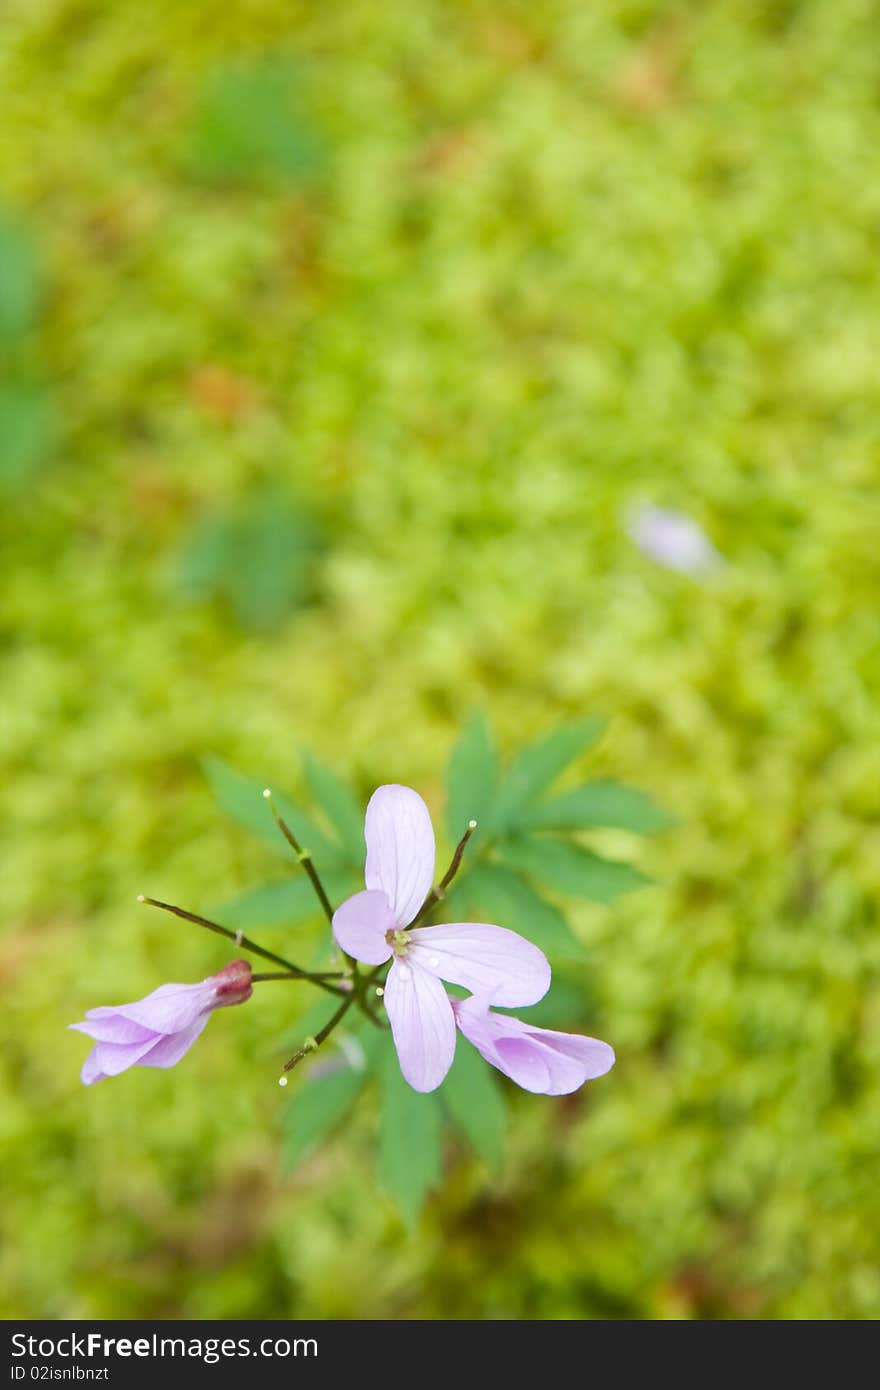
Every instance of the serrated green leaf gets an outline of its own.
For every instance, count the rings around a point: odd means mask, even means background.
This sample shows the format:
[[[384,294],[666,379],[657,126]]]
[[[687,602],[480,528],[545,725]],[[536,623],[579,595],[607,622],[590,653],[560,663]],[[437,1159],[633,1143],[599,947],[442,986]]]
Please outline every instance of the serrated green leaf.
[[[229,816],[254,834],[295,867],[296,861],[293,852],[275,823],[262,791],[272,783],[239,772],[223,759],[211,755],[203,759],[202,765],[219,806]],[[340,851],[293,802],[273,788],[273,798],[281,815],[287,822],[304,848],[310,851],[320,873],[332,866],[340,867]]]
[[[456,1126],[473,1148],[493,1171],[497,1171],[502,1164],[506,1121],[506,1108],[501,1090],[493,1078],[489,1067],[472,1047],[459,1038],[453,1065],[442,1086],[440,1094]]]
[[[508,865],[496,863],[482,863],[469,870],[461,886],[461,900],[465,904],[468,920],[487,921],[511,928],[535,943],[551,958],[582,956],[582,946],[571,932],[563,915],[555,905],[544,899],[522,875]]]
[[[14,340],[24,335],[34,322],[39,296],[39,267],[32,241],[25,228],[17,222],[5,217],[0,217],[0,340]]]
[[[556,892],[583,897],[596,902],[609,903],[622,894],[647,885],[651,881],[631,864],[606,859],[581,846],[569,842],[538,836],[530,836],[506,842],[503,848],[504,860],[511,866],[528,873]]]
[[[380,1074],[381,1117],[378,1167],[379,1179],[409,1225],[414,1225],[428,1191],[439,1183],[441,1176],[441,1106],[436,1093],[421,1094],[413,1090],[402,1077],[396,1052],[389,1046]]]
[[[345,1066],[340,1070],[307,1082],[292,1098],[286,1110],[283,1123],[284,1131],[281,1160],[283,1173],[289,1173],[304,1156],[332,1133],[348,1112],[364,1085],[367,1073]]]
[[[498,761],[489,725],[484,715],[478,711],[471,718],[451,753],[447,773],[447,823],[450,836],[457,843],[471,819],[477,820],[478,826],[491,820],[490,809],[498,778]]]
[[[364,810],[348,786],[328,768],[307,753],[303,761],[305,776],[310,793],[336,831],[345,854],[355,866],[362,868],[365,859]]]
[[[620,828],[643,834],[654,833],[670,826],[674,821],[641,790],[612,781],[597,780],[565,792],[523,810],[516,818],[516,825],[525,829],[545,829],[561,831],[603,827]]]
[[[597,739],[604,727],[604,720],[594,718],[574,723],[562,725],[524,749],[515,757],[503,779],[492,813],[493,828],[502,832],[515,823],[517,817],[565,768]]]

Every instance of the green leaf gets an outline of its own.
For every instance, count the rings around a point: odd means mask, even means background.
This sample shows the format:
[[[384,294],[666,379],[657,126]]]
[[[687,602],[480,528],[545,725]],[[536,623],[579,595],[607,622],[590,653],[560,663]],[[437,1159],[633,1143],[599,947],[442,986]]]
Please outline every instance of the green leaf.
[[[608,860],[576,844],[542,837],[533,836],[506,842],[503,852],[507,863],[530,874],[557,892],[586,898],[596,902],[609,903],[621,894],[647,885],[651,881],[636,868],[626,863]]]
[[[263,490],[233,511],[211,514],[195,527],[181,553],[178,569],[178,583],[183,592],[194,597],[216,597],[228,604],[237,623],[246,628],[267,630],[276,627],[309,598],[309,578],[318,544],[315,528],[306,510],[290,496],[275,487]]]
[[[236,928],[295,924],[322,912],[311,884],[303,874],[291,879],[267,883],[224,902],[214,909],[214,914],[223,924]]]
[[[563,915],[556,906],[543,898],[527,880],[513,868],[500,863],[483,863],[475,866],[468,872],[461,885],[461,897],[466,906],[468,920],[490,921],[517,931],[540,947],[549,957],[582,957],[581,943],[571,933]]]
[[[502,1164],[506,1119],[505,1103],[500,1089],[493,1078],[489,1067],[474,1049],[460,1038],[458,1042],[454,1063],[443,1084],[441,1095],[456,1126],[474,1149],[493,1171],[497,1171]]]
[[[539,1027],[563,1031],[590,1032],[589,1020],[596,1007],[595,990],[582,973],[577,982],[554,971],[553,981],[547,995],[535,1005],[530,1007],[525,1016],[516,1010],[500,1010],[525,1017],[529,1023]]]
[[[289,1173],[305,1155],[331,1134],[344,1118],[364,1085],[366,1074],[345,1066],[340,1070],[309,1081],[292,1097],[284,1116],[284,1135],[281,1158],[282,1172]]]
[[[674,823],[672,818],[652,801],[643,791],[612,781],[597,781],[564,792],[525,810],[516,818],[516,826],[528,829],[573,830],[601,827],[614,827],[649,835]]]
[[[34,323],[39,296],[39,267],[32,240],[24,228],[18,222],[0,216],[0,340],[8,342],[22,337]]]
[[[218,756],[207,756],[202,765],[220,808],[234,820],[249,830],[296,867],[295,855],[276,824],[262,791],[272,783],[239,772]],[[340,866],[340,851],[293,802],[273,789],[273,798],[280,813],[305,849],[309,850],[322,877],[325,868]]]
[[[362,868],[365,858],[364,811],[348,786],[329,769],[307,753],[304,757],[304,772],[310,793],[336,831],[346,855],[355,866]]]
[[[204,93],[191,138],[190,163],[196,175],[211,181],[238,181],[250,184],[257,180],[299,182],[312,176],[323,163],[324,145],[303,109],[300,97],[301,78],[293,64],[270,60],[232,63],[211,74]]]
[[[482,824],[490,820],[490,808],[498,777],[497,757],[488,723],[481,712],[476,712],[466,726],[459,741],[452,750],[447,773],[447,823],[450,836],[455,842],[459,841],[471,818]]]
[[[604,727],[604,720],[595,718],[575,723],[562,725],[523,750],[513,760],[504,778],[492,815],[493,828],[504,831],[514,824],[519,813],[552,782],[576,758],[597,739]]]
[[[29,483],[47,457],[52,444],[53,418],[50,400],[47,393],[38,385],[11,382],[0,385],[0,487],[13,491]]]
[[[413,1090],[403,1079],[395,1050],[388,1046],[381,1071],[381,1118],[378,1171],[381,1182],[410,1226],[414,1225],[427,1192],[439,1183],[441,1176],[441,1106],[436,1093],[421,1094]]]

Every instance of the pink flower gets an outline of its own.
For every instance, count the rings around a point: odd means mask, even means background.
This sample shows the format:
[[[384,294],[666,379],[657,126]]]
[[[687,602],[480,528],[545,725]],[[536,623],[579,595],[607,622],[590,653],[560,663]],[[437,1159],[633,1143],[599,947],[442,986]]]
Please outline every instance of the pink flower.
[[[607,1073],[615,1063],[615,1053],[608,1044],[592,1038],[530,1026],[518,1018],[493,1012],[484,1000],[472,997],[464,1001],[452,1000],[452,1007],[458,1028],[488,1062],[526,1090],[549,1095],[569,1094],[588,1081]]]
[[[550,966],[541,951],[516,933],[492,924],[460,923],[408,929],[432,887],[435,863],[435,840],[429,812],[422,798],[410,788],[393,784],[379,787],[368,804],[365,823],[366,854],[365,890],[346,900],[333,915],[333,932],[340,947],[355,959],[373,966],[393,960],[385,982],[384,997],[402,1073],[414,1090],[428,1092],[440,1085],[453,1062],[456,1034],[452,1005],[441,980],[457,985],[505,1007],[534,1004],[545,994],[550,982]]]
[[[119,1006],[102,1006],[86,1011],[86,1021],[69,1025],[71,1029],[82,1032],[95,1040],[95,1045],[86,1058],[81,1073],[81,1079],[85,1086],[120,1073],[134,1065],[168,1068],[176,1064],[186,1053],[203,1030],[213,1010],[246,1001],[252,993],[251,968],[247,961],[235,960],[220,972],[198,983],[189,984],[167,983],[139,1001]]]

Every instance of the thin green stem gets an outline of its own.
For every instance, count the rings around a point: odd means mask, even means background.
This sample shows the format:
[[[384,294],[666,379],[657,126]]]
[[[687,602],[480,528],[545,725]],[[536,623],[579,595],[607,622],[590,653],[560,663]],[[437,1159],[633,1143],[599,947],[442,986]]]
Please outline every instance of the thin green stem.
[[[316,1035],[307,1039],[303,1045],[284,1065],[283,1072],[288,1072],[293,1068],[305,1057],[318,1049],[342,1019],[354,1001],[354,992],[342,1002],[342,1003],[328,1022]]]
[[[233,941],[237,946],[274,964],[282,966],[290,977],[306,980],[329,993],[340,995],[345,993],[320,975],[305,971],[282,957],[260,946],[239,932],[235,932],[211,920],[178,907],[144,895],[139,895],[138,901],[146,903],[193,923]]]
[[[303,1045],[284,1065],[283,1072],[288,1072],[307,1056],[318,1049],[326,1040],[342,1020],[353,1003],[358,1002],[369,1019],[377,1026],[384,1029],[386,1025],[366,1006],[365,995],[367,988],[374,982],[385,967],[384,963],[376,967],[366,976],[361,976],[354,989],[320,1031],[312,1037],[306,1039]]]
[[[263,794],[267,801],[275,821],[285,838],[292,848],[310,880],[328,921],[332,924],[333,916],[333,909],[313,862],[309,851],[303,849],[296,837],[278,811],[270,791],[267,787]]]
[[[304,978],[302,972],[282,972],[254,973],[250,977],[252,983],[280,980],[300,980]],[[322,980],[339,980],[345,978],[341,972],[316,972],[305,977],[316,982]]]
[[[426,898],[412,925],[416,926],[424,917],[428,915],[435,905],[445,898],[446,890],[452,882],[459,869],[465,849],[477,825],[476,820],[470,820],[464,834],[456,847],[449,867],[439,885],[433,888]]]

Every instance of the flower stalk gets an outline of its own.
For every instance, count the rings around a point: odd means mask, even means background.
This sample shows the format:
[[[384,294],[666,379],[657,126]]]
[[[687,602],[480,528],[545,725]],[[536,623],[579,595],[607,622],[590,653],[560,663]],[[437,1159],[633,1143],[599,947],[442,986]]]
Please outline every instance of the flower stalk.
[[[158,908],[193,923],[233,941],[238,947],[284,968],[286,978],[306,980],[329,993],[340,995],[345,991],[330,982],[341,977],[338,973],[316,973],[305,971],[282,957],[260,946],[239,932],[235,932],[198,914],[144,895],[138,895],[138,901]]]

